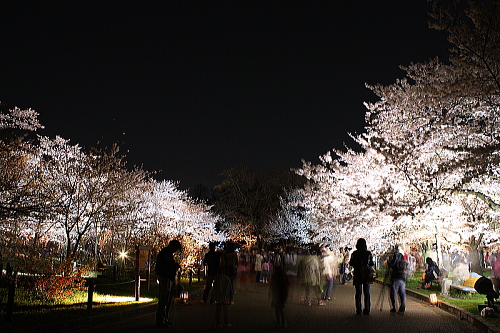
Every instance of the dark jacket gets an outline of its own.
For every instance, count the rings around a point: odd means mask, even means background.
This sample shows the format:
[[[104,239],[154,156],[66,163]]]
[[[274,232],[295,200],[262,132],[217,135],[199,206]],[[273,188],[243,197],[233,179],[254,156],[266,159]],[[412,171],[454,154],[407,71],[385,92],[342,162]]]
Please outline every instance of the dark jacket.
[[[363,265],[374,266],[375,264],[373,260],[373,257],[370,251],[362,249],[358,249],[352,253],[349,265],[353,267],[354,271],[353,284],[358,285],[369,282],[362,279],[361,268]]]
[[[390,259],[388,263],[388,268],[391,269],[391,281],[398,280],[406,280],[406,264],[404,260],[404,256],[401,253],[397,252]]]
[[[221,252],[217,252],[213,250],[211,250],[205,254],[203,262],[205,266],[206,264],[207,266],[207,275],[210,276],[214,277],[218,273],[220,265],[221,257],[222,253]]]
[[[437,265],[436,262],[432,261],[429,264],[428,262],[428,267],[426,271],[425,272],[425,280],[427,283],[438,278],[441,274],[440,270]]]
[[[172,250],[168,247],[164,247],[159,253],[157,257],[155,270],[156,274],[161,276],[165,276],[172,281],[175,281],[176,274],[180,266],[174,259]]]

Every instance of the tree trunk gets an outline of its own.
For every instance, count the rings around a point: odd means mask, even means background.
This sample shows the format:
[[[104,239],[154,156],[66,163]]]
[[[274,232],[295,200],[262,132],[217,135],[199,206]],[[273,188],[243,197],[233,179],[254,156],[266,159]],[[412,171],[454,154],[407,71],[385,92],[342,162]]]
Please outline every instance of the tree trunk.
[[[471,262],[471,266],[470,271],[476,273],[482,276],[484,272],[483,268],[484,266],[482,262],[482,257],[480,254],[480,250],[482,250],[480,247],[482,240],[483,235],[482,234],[476,239],[474,235],[470,237],[468,246],[469,256]]]

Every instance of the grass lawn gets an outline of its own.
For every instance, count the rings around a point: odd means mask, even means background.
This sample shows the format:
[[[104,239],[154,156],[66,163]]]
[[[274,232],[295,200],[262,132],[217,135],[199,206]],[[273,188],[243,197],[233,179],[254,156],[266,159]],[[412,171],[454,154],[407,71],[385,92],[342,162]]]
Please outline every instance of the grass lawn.
[[[158,290],[158,285],[152,281],[149,291],[144,284],[141,289],[141,302],[135,302],[133,283],[112,284],[107,281],[98,279],[93,298],[94,302],[91,310],[87,310],[87,293],[83,292],[70,300],[56,305],[34,305],[22,297],[22,290],[16,294],[16,303],[11,323],[5,323],[5,302],[7,290],[0,288],[0,326],[7,331],[11,331],[36,325],[42,322],[62,322],[118,311],[126,310],[156,301]],[[408,280],[406,285],[407,289],[426,295],[437,294],[439,299],[443,301],[464,309],[479,316],[478,305],[484,303],[486,297],[478,293],[470,294],[457,292],[450,295],[440,295],[440,285],[433,285],[431,289],[421,289],[420,279],[422,272],[417,272],[414,277]],[[191,291],[204,287],[204,281],[193,280],[192,286],[188,286],[187,278],[180,281],[187,291]],[[500,328],[500,316],[492,318],[484,318],[489,322]]]
[[[451,304],[468,311],[473,314],[480,316],[478,309],[478,305],[483,304],[486,300],[485,296],[478,293],[471,294],[454,290],[450,290],[450,295],[444,295],[440,294],[442,286],[434,284],[432,285],[431,289],[421,289],[421,280],[422,272],[417,271],[413,278],[409,279],[406,284],[406,288],[425,295],[436,294],[438,295],[438,299],[447,303]],[[495,326],[500,327],[500,317],[497,313],[497,317],[491,317],[483,318]],[[488,272],[484,273],[487,277]]]
[[[108,281],[97,279],[97,283],[93,297],[92,310],[87,310],[87,292],[83,291],[74,297],[58,304],[51,305],[37,304],[30,303],[30,300],[23,296],[23,292],[20,288],[16,290],[16,295],[14,311],[11,324],[6,322],[5,308],[6,296],[7,292],[6,288],[0,288],[0,327],[6,331],[14,331],[18,329],[34,326],[40,323],[59,322],[63,322],[109,313],[115,311],[123,311],[155,302],[158,292],[158,287],[157,283],[152,281],[149,291],[144,283],[141,287],[141,297],[139,302],[135,302],[134,289],[134,283],[113,284]],[[192,286],[188,286],[188,280],[184,278],[181,282],[187,292],[204,286],[204,281],[193,280]]]

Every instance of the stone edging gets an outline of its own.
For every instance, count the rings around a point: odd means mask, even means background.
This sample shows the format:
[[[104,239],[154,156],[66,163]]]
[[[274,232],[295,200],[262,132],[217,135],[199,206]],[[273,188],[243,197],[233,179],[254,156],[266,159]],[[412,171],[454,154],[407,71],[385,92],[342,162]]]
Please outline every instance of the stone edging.
[[[481,317],[473,314],[468,311],[446,302],[438,300],[437,306],[443,310],[458,317],[462,320],[465,320],[481,330],[482,331],[488,333],[500,333],[500,328],[488,322]],[[406,289],[407,295],[418,299],[425,302],[430,303],[429,296],[412,290]],[[385,283],[377,279],[377,283],[383,284]],[[387,282],[386,285],[390,285]]]

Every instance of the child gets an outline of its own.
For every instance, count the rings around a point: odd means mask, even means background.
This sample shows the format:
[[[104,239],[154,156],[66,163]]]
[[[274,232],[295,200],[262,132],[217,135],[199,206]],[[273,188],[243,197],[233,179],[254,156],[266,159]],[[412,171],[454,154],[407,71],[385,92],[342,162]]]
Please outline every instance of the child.
[[[221,268],[215,278],[213,293],[211,302],[216,302],[216,310],[215,314],[216,326],[218,328],[222,327],[220,321],[220,317],[222,311],[223,313],[224,323],[224,327],[230,327],[229,318],[229,305],[231,304],[232,296],[232,284],[230,279],[227,275],[226,276]]]
[[[270,269],[270,265],[269,260],[266,259],[264,263],[262,265],[262,283],[267,283],[269,282],[268,279]]]
[[[278,327],[286,327],[286,322],[284,312],[284,308],[288,297],[289,285],[289,280],[282,266],[276,266],[273,271],[269,292],[271,297],[271,306],[275,308],[275,312],[276,318],[278,322]]]

